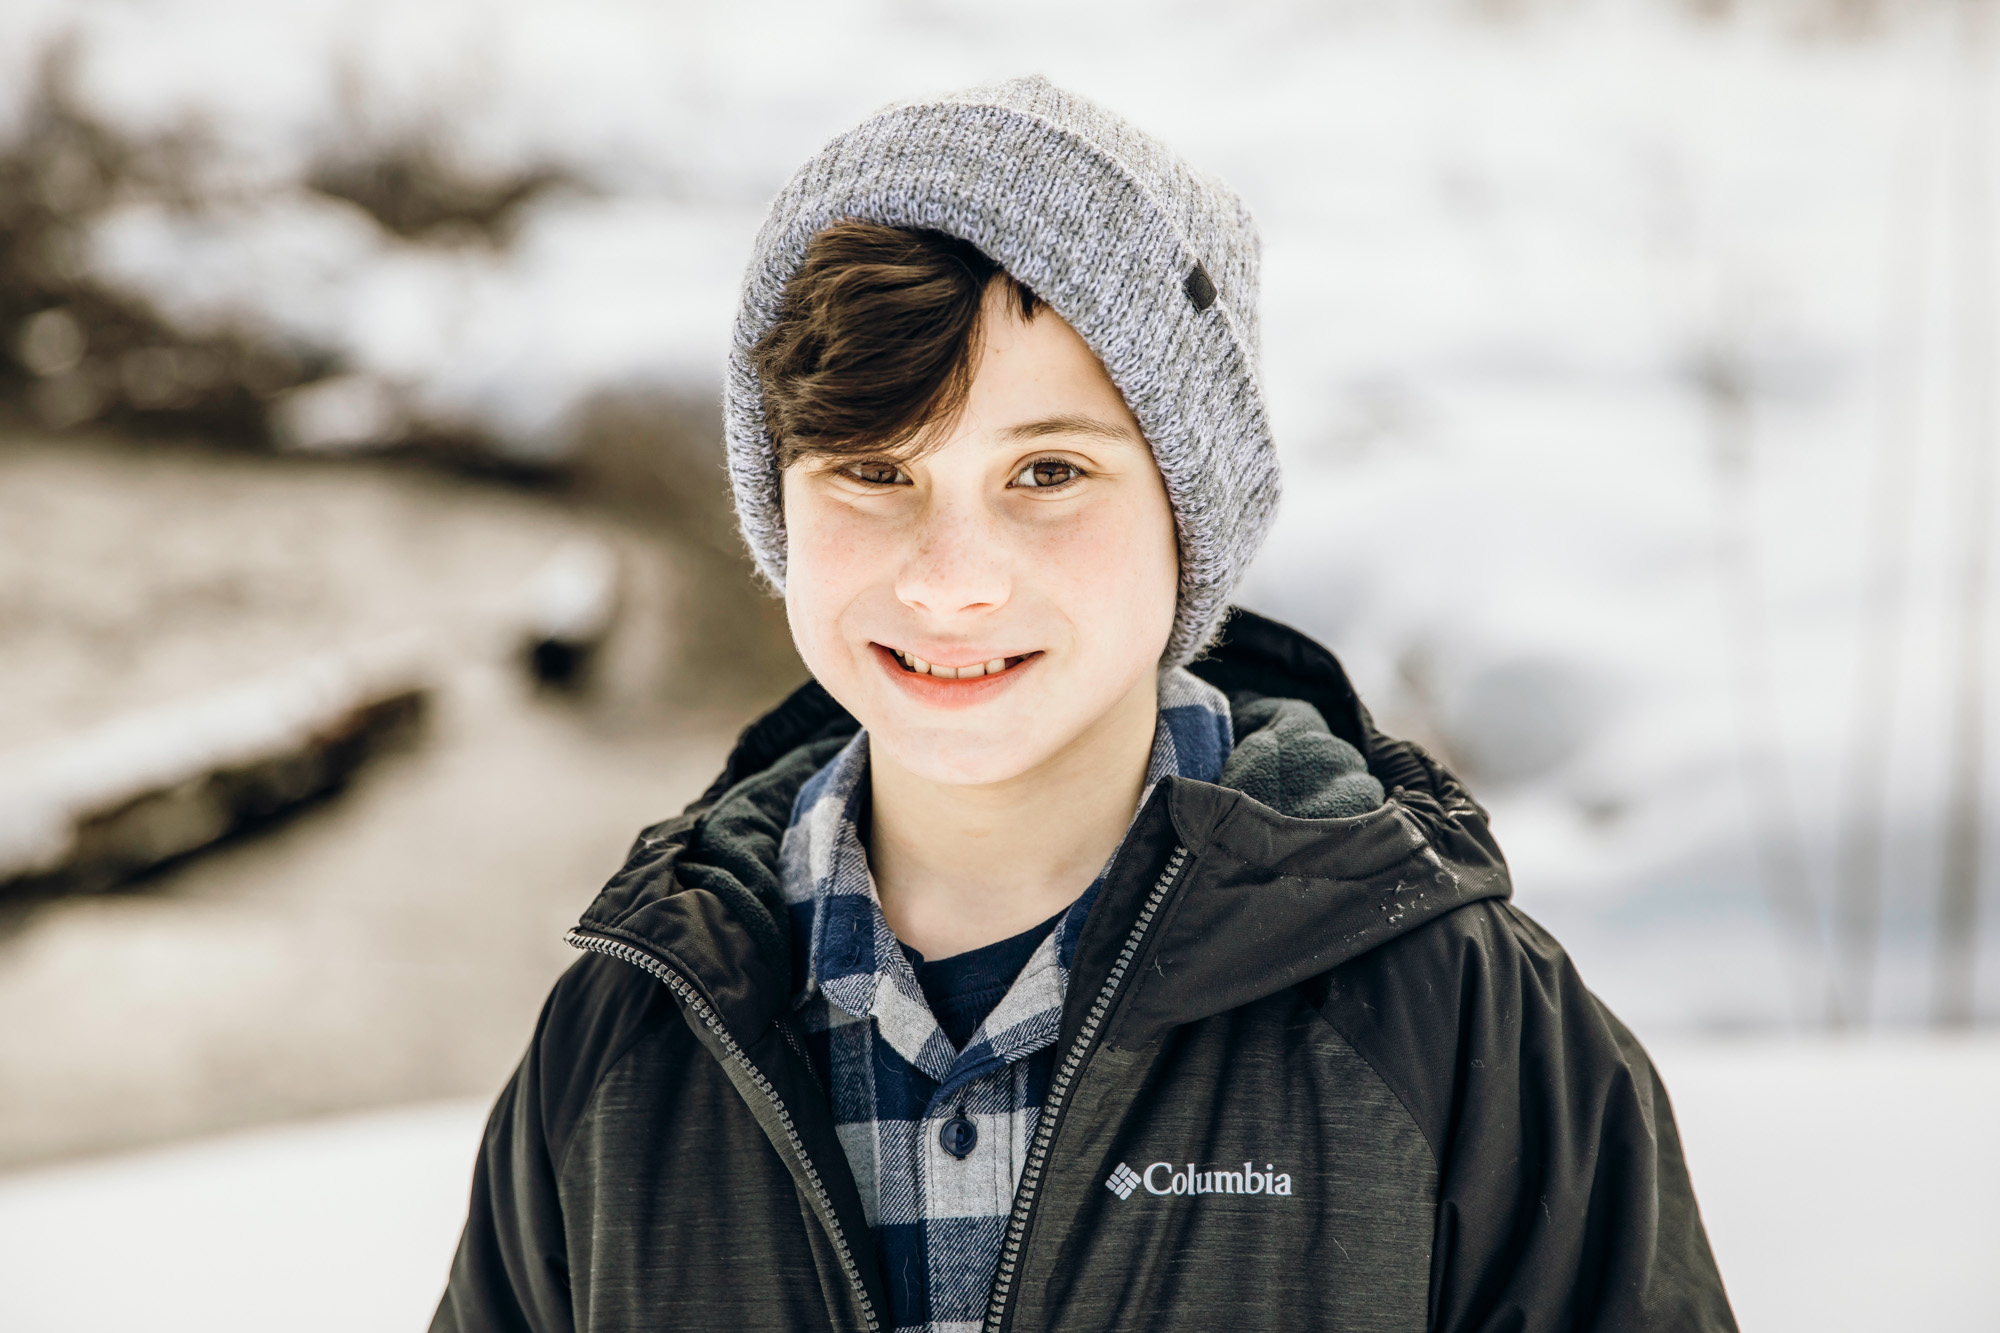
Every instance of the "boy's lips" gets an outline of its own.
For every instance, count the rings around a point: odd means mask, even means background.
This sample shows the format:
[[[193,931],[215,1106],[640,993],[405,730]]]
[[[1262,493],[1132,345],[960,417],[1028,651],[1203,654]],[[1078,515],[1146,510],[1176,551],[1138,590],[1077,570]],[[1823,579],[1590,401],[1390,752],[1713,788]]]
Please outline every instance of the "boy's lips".
[[[1007,653],[999,651],[986,652],[976,648],[937,650],[938,658],[928,659],[917,651],[877,644],[877,648],[886,648],[905,671],[945,680],[968,680],[1000,675],[1039,652]]]
[[[1018,654],[997,654],[990,658],[958,664],[934,664],[916,654],[872,642],[871,651],[900,687],[923,702],[934,704],[970,704],[1010,685],[1024,670],[1043,655],[1040,651]],[[974,659],[975,653],[959,652],[951,655],[956,658]]]

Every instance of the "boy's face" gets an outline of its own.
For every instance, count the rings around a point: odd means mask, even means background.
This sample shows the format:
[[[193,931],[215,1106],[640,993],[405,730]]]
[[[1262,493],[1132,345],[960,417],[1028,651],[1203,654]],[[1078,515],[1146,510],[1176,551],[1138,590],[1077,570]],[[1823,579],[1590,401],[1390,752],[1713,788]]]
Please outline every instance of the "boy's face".
[[[1138,707],[1151,708],[1158,666],[1177,607],[1178,553],[1170,505],[1152,453],[1122,397],[1082,338],[1046,307],[1024,322],[1005,282],[988,288],[975,371],[964,410],[941,446],[910,462],[868,457],[810,458],[784,471],[788,620],[800,654],[819,682],[869,730],[872,751],[920,777],[951,784],[998,783],[1026,774]],[[963,670],[963,678],[941,679],[944,668]]]

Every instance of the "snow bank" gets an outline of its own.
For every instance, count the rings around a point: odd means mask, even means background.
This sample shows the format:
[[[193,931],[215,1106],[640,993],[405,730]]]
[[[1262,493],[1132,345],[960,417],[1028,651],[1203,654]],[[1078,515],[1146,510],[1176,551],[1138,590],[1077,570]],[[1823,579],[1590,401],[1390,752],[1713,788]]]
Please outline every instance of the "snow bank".
[[[0,1245],[8,1254],[6,1283],[0,1285],[0,1326],[38,1333],[101,1333],[141,1327],[163,1333],[231,1333],[271,1327],[274,1310],[297,1333],[425,1328],[443,1284],[460,1227],[485,1107],[469,1103],[448,1103],[256,1132],[120,1158],[0,1178]]]
[[[46,1333],[102,1333],[139,1326],[161,1333],[227,1333],[268,1327],[275,1309],[295,1332],[422,1329],[438,1296],[464,1215],[466,1188],[486,1106],[469,1101],[347,1117],[0,1178],[0,1252],[8,1255],[8,1280],[0,1286],[0,1326]],[[1986,1203],[2000,1187],[2000,1148],[1989,1128],[2000,1116],[2000,1039],[1953,1041],[1793,1042],[1774,1040],[1657,1043],[1656,1057],[1670,1085],[1710,1236],[1742,1326],[1768,1333],[1872,1333],[1891,1328],[1973,1333],[2000,1322],[2000,1220]]]
[[[0,756],[0,890],[17,880],[56,881],[94,889],[213,842],[247,820],[266,817],[333,788],[388,738],[405,732],[419,718],[433,688],[433,669],[420,636],[407,636],[343,654],[312,659],[286,671],[108,721],[84,733]]]
[[[1747,1330],[1837,1333],[1898,1329],[1972,1333],[2000,1323],[2000,1221],[1989,1204],[2000,1184],[2000,1144],[1991,1129],[2000,1119],[2000,1037],[1952,1039],[1662,1041],[1649,1043],[1671,1093],[1708,1232],[1741,1326]]]

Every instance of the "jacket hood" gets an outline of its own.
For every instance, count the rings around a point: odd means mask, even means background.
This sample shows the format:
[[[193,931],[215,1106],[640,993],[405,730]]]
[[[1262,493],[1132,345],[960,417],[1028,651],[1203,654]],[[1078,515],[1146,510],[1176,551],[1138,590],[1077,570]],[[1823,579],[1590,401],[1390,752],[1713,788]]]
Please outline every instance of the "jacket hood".
[[[1175,777],[1160,784],[1139,815],[1088,924],[1079,962],[1126,929],[1138,899],[1131,886],[1155,877],[1147,850],[1178,846],[1182,866],[1149,939],[1141,973],[1121,1008],[1118,1045],[1137,1045],[1168,1026],[1219,1013],[1304,981],[1472,901],[1509,896],[1508,872],[1482,812],[1454,777],[1415,746],[1377,733],[1332,653],[1294,630],[1237,608],[1212,653],[1189,668],[1229,696],[1237,746],[1217,785]],[[792,968],[777,855],[797,791],[859,727],[816,683],[808,683],[744,732],[716,783],[682,815],[641,832],[622,868],[583,915],[579,931],[620,940],[661,956],[699,984],[733,1027],[761,1031],[789,1000]]]

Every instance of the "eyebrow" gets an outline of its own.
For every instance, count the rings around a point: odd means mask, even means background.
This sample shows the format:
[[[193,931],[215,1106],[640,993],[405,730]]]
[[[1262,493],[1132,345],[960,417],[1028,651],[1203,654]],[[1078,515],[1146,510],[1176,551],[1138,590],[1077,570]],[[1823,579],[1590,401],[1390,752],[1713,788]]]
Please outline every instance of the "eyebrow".
[[[1062,414],[1011,426],[1000,432],[1004,437],[1015,440],[1030,440],[1057,435],[1088,435],[1121,442],[1143,443],[1137,432],[1125,427],[1111,424],[1095,417],[1079,414]]]

